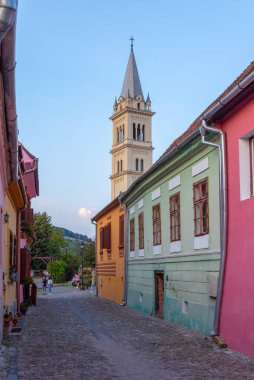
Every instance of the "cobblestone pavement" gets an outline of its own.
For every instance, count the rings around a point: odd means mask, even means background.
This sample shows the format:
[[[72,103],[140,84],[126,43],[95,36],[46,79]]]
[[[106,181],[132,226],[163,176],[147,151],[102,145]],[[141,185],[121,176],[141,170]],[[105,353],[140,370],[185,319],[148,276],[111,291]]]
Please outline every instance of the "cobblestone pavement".
[[[89,291],[82,291],[71,288],[54,288],[52,296],[39,294],[37,306],[30,308],[27,316],[23,317],[22,335],[9,338],[10,347],[5,348],[0,355],[0,378],[9,380],[72,379],[100,380],[121,379],[131,380],[170,379],[174,380],[191,379],[254,379],[254,361],[227,349],[221,350],[207,338],[202,335],[161,320],[135,312],[127,307],[122,307],[96,297]],[[5,367],[1,361],[5,357]]]

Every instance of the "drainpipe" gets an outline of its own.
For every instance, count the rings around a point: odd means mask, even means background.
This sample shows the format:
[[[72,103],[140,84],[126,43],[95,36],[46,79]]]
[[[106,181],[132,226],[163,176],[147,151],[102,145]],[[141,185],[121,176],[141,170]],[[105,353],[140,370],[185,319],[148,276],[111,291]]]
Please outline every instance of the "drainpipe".
[[[91,219],[92,224],[95,225],[95,232],[96,230],[95,237],[95,263],[96,279],[96,296],[98,296],[98,286],[97,279],[98,281],[97,270],[97,223]]]
[[[121,306],[125,306],[127,302],[127,246],[128,228],[127,215],[128,215],[126,207],[122,207],[122,198],[124,194],[125,193],[120,192],[118,198],[120,209],[125,212],[125,216],[124,235],[124,274],[123,293],[123,300]]]
[[[12,180],[17,181],[19,177],[18,174],[18,141],[17,137],[18,133],[17,126],[16,101],[15,90],[15,46],[16,24],[16,17],[18,1],[16,0],[0,0],[0,32],[1,54],[1,68],[3,75],[3,81],[5,104],[5,109],[7,129],[8,129],[11,164],[11,174]]]
[[[212,337],[219,336],[220,317],[222,301],[224,278],[226,260],[227,248],[227,193],[226,182],[227,178],[226,167],[226,155],[225,136],[224,132],[216,128],[211,127],[207,126],[206,121],[202,119],[202,124],[199,130],[201,135],[201,139],[202,143],[219,149],[219,181],[220,203],[220,235],[221,257],[218,284],[216,304],[214,320],[213,329],[210,334]],[[205,140],[206,132],[216,133],[220,135],[220,144],[213,143],[213,142]]]

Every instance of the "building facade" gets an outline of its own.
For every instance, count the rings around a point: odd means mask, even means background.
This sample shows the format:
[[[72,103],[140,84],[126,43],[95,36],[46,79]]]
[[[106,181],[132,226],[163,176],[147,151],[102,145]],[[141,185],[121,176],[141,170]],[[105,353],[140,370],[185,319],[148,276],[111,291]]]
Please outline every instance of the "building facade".
[[[124,267],[124,210],[121,209],[117,197],[95,216],[92,220],[96,225],[96,259],[97,281],[97,292],[98,296],[107,299],[116,303],[121,304],[123,300]]]
[[[247,68],[225,92],[220,103],[215,103],[214,108],[206,115],[207,123],[212,124],[225,135],[227,145],[226,149],[227,197],[227,223],[225,273],[224,277],[222,302],[218,324],[219,333],[231,348],[254,357],[254,309],[253,305],[254,293],[253,278],[254,256],[254,236],[253,232],[254,210],[254,104],[254,63],[252,62]]]
[[[134,54],[133,49],[131,45],[131,50],[123,84],[120,97],[116,100],[113,108],[114,112],[110,118],[112,121],[112,147],[111,151],[112,157],[112,173],[110,177],[111,181],[111,200],[115,199],[120,193],[125,191],[130,185],[152,165],[152,117],[155,113],[151,111],[151,103],[149,95],[144,99]]]
[[[124,195],[123,200],[127,208],[127,220],[128,232],[126,237],[127,271],[127,305],[137,310],[162,318],[205,333],[212,331],[217,294],[216,293],[220,262],[219,184],[218,167],[218,155],[215,149],[203,147],[197,132],[196,137],[191,140],[183,139],[177,150],[173,147],[152,168],[130,187]]]

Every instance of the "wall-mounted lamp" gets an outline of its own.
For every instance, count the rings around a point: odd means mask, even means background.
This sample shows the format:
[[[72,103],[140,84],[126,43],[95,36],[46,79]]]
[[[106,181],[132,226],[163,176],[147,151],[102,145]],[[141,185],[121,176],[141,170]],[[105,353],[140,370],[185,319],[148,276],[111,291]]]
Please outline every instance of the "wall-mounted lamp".
[[[4,215],[4,223],[8,223],[9,221],[9,217],[10,217],[8,213],[6,212]]]

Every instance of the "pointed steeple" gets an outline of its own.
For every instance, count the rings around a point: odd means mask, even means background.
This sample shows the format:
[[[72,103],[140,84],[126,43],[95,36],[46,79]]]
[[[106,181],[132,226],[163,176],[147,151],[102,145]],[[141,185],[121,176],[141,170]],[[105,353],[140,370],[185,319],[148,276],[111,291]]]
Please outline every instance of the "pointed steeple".
[[[139,95],[144,99],[141,85],[140,81],[137,67],[133,50],[133,38],[131,38],[131,50],[128,63],[122,88],[120,96],[124,98],[131,97],[132,99],[137,97]]]
[[[147,97],[146,102],[152,103],[151,102],[149,94],[149,91]]]

